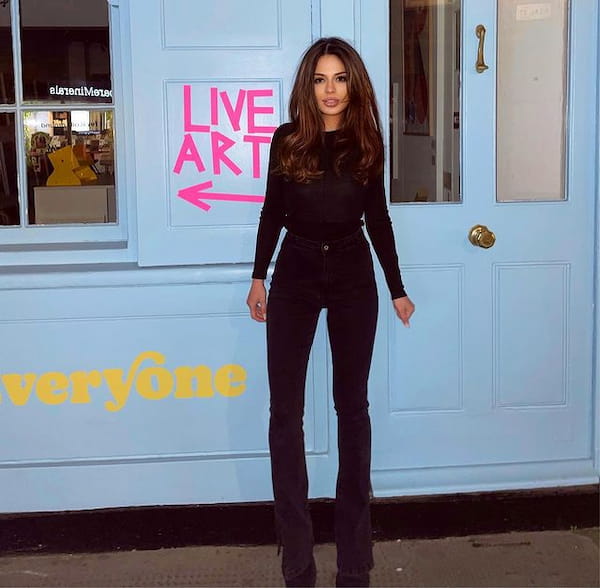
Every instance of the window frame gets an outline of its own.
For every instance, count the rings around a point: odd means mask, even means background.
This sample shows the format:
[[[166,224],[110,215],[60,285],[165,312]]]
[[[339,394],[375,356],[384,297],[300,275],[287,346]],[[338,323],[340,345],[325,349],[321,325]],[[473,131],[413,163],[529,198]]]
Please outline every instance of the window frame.
[[[103,261],[134,260],[129,251],[129,235],[133,234],[133,207],[126,195],[132,193],[131,178],[134,174],[126,174],[124,169],[133,169],[134,162],[132,157],[127,155],[126,137],[132,137],[133,127],[125,122],[133,117],[126,112],[123,83],[128,49],[122,41],[127,38],[126,31],[127,19],[120,7],[120,3],[106,0],[108,9],[111,80],[113,95],[113,103],[97,104],[75,102],[57,105],[62,110],[112,110],[114,123],[114,164],[117,219],[116,223],[32,225],[27,224],[27,180],[25,150],[25,136],[23,122],[24,111],[46,111],[54,109],[52,103],[27,103],[23,101],[21,46],[20,0],[10,2],[12,36],[13,64],[15,79],[15,104],[0,104],[0,112],[12,113],[15,118],[15,141],[17,153],[17,181],[19,200],[20,225],[0,227],[0,263],[11,265],[20,262],[19,257],[27,257],[31,263],[31,255],[18,255],[38,250],[46,252],[44,262],[68,263],[68,251],[77,252],[73,257],[73,263],[81,262],[82,257],[89,257],[94,250],[101,252]],[[56,251],[56,261],[49,253]]]

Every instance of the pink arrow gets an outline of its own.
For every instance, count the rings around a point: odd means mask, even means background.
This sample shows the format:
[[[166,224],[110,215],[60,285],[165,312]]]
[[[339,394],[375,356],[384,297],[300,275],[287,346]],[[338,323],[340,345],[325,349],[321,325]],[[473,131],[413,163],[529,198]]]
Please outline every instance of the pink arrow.
[[[264,196],[238,194],[220,193],[210,193],[205,191],[213,186],[212,180],[198,184],[182,189],[178,191],[178,197],[182,198],[193,205],[207,211],[212,207],[203,200],[214,200],[244,202],[255,202],[259,203],[264,202]]]

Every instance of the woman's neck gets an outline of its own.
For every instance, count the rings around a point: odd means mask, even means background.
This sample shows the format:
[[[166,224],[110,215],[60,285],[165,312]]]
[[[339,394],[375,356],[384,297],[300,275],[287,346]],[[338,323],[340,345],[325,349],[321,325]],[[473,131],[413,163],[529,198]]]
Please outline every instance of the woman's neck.
[[[322,118],[325,132],[335,131],[339,129],[342,125],[342,117],[338,115],[339,116],[323,116]]]

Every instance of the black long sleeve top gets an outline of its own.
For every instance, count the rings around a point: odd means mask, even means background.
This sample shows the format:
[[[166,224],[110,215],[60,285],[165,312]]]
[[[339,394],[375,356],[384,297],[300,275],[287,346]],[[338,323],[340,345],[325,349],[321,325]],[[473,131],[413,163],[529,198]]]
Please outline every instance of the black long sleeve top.
[[[342,169],[338,175],[334,172],[332,155],[335,151],[336,131],[325,132],[319,166],[324,172],[318,180],[307,183],[293,182],[274,172],[277,166],[278,150],[281,139],[292,131],[292,125],[287,123],[280,126],[275,132],[271,143],[266,193],[258,230],[254,266],[252,277],[258,279],[266,279],[268,266],[271,260],[282,228],[304,238],[316,241],[328,241],[345,237],[359,229],[365,220],[366,228],[384,273],[392,299],[406,296],[401,277],[392,226],[386,203],[382,173],[364,186],[352,178],[350,169]]]

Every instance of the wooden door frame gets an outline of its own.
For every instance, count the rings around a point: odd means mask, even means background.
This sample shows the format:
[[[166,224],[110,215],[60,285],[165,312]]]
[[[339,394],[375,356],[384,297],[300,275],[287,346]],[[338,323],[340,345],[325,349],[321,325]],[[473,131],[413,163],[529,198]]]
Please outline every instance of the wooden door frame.
[[[593,401],[594,410],[593,417],[593,437],[594,441],[593,452],[594,465],[596,474],[600,476],[600,348],[598,337],[600,330],[600,253],[599,249],[600,221],[600,9],[599,12],[596,32],[597,40],[596,67],[597,71],[596,104],[597,104],[595,125],[596,133],[596,171],[595,184],[596,188],[595,201],[595,230],[594,249],[595,253],[594,268],[594,285],[595,291],[594,300],[595,304],[594,319],[593,344],[594,348]]]

